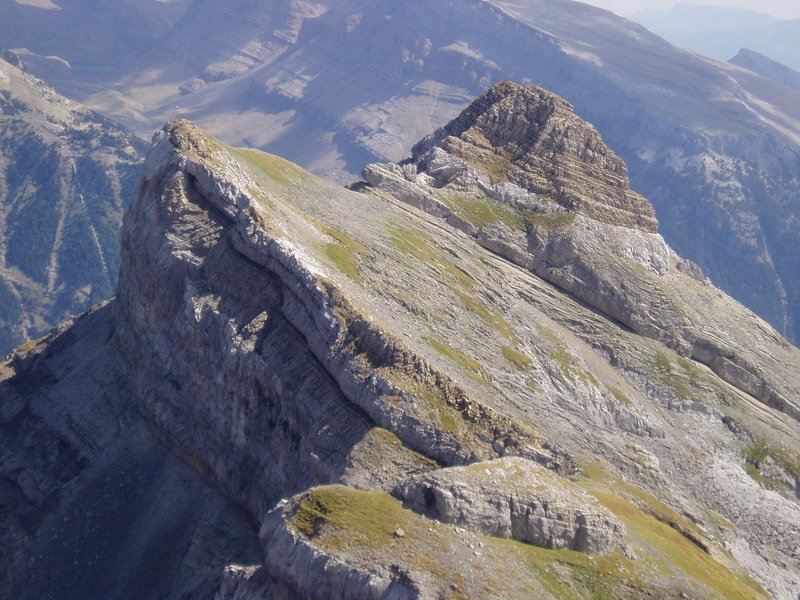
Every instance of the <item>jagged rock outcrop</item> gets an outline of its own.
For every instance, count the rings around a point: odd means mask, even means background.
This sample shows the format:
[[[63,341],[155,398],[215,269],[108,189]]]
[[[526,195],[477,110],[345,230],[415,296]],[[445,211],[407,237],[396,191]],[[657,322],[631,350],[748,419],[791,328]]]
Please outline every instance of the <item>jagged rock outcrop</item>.
[[[351,597],[368,599],[389,598],[400,600],[409,600],[420,597],[418,590],[394,576],[390,569],[376,569],[374,563],[369,568],[363,565],[356,565],[314,545],[294,524],[302,505],[315,499],[316,494],[327,490],[313,490],[309,495],[298,497],[279,506],[267,516],[260,534],[266,550],[266,559],[271,572],[280,579],[287,582],[299,597],[322,600],[327,599],[335,600]],[[338,490],[347,495],[354,493],[343,488]]]
[[[800,567],[787,540],[797,535],[800,517],[791,482],[798,450],[797,421],[728,385],[709,369],[682,357],[656,339],[635,332],[497,251],[501,241],[522,256],[533,254],[517,242],[542,229],[554,237],[566,227],[578,253],[604,239],[606,248],[626,244],[636,261],[659,252],[657,235],[635,227],[609,225],[539,197],[511,182],[488,182],[494,214],[504,206],[503,221],[471,223],[483,205],[440,203],[431,176],[407,166],[386,167],[388,186],[350,192],[272,155],[225,146],[190,123],[179,120],[155,135],[138,191],[124,222],[119,291],[116,299],[14,354],[0,366],[0,502],[0,542],[9,552],[0,574],[15,600],[55,596],[59,580],[70,579],[59,597],[148,598],[203,596],[220,598],[560,598],[566,591],[630,599],[675,595],[792,598]],[[413,502],[413,481],[466,492],[462,524],[443,523]],[[520,227],[522,204],[575,217],[551,233],[534,219]],[[485,479],[496,465],[525,465],[522,490],[509,478]],[[400,200],[405,192],[438,202],[446,222]],[[765,347],[785,370],[798,352],[777,337]],[[640,269],[621,269],[618,289],[638,290],[648,278]],[[496,498],[510,499],[551,523],[525,517],[505,504],[489,527]],[[127,561],[117,588],[109,581],[121,556]],[[389,493],[409,484],[408,508]],[[724,304],[736,306],[711,286],[699,283]],[[742,510],[768,501],[771,511]]]
[[[703,363],[728,382],[766,404],[800,420],[800,406],[791,371],[798,360],[797,350],[780,341],[780,335],[743,307],[717,292],[697,266],[678,257],[654,230],[655,224],[648,202],[629,190],[626,172],[592,127],[578,118],[564,101],[543,90],[505,82],[490,89],[458,118],[415,147],[411,158],[398,165],[369,164],[363,173],[368,183],[440,218],[473,236],[481,245],[544,278],[640,334],[660,340],[682,354]],[[575,161],[583,164],[569,188],[557,183],[560,169],[565,173],[577,170],[566,167]],[[594,194],[606,202],[586,200]],[[536,177],[525,176],[532,169]]]
[[[488,462],[430,472],[401,483],[393,492],[406,506],[441,522],[454,524],[492,536],[518,540],[545,548],[574,550],[593,553],[601,553],[618,550],[625,536],[625,528],[620,521],[577,486],[524,459],[507,458]]]

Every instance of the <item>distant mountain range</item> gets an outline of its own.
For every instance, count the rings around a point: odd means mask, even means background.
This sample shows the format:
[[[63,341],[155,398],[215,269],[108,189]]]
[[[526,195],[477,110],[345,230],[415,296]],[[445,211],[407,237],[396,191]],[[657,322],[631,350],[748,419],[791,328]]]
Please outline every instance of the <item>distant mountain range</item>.
[[[742,48],[752,49],[793,69],[800,69],[800,19],[782,20],[761,13],[726,7],[680,4],[670,9],[648,9],[632,14],[629,18],[645,26],[651,31],[677,45],[699,51],[722,60],[730,59]]]
[[[60,61],[47,56],[59,49],[32,26],[13,32],[27,68],[68,94],[145,135],[165,121],[180,116],[190,118],[231,144],[263,148],[342,182],[355,180],[366,162],[402,160],[415,141],[449,120],[493,83],[506,79],[543,85],[565,97],[582,117],[590,119],[629,165],[633,186],[652,200],[665,237],[683,255],[699,263],[712,280],[794,339],[800,338],[800,267],[796,258],[800,212],[800,93],[742,68],[679,49],[641,27],[606,11],[567,0],[444,0],[432,2],[259,0],[232,3],[219,0],[194,0],[190,2],[124,4],[105,9],[115,18],[128,9],[136,26],[126,26],[122,49],[104,41],[106,70],[70,67],[86,59],[86,47],[63,45]],[[61,11],[48,11],[0,0],[3,10],[27,11],[25,23],[42,23],[42,32],[57,18],[75,28],[75,39],[94,39],[90,2],[64,5]]]
[[[746,68],[758,74],[796,90],[800,91],[800,72],[794,70],[787,67],[780,63],[749,49],[743,48],[738,54],[729,60],[730,63]]]
[[[118,234],[123,210],[132,195],[139,172],[143,145],[134,135],[94,111],[62,97],[47,85],[0,58],[0,356],[25,340],[41,336],[67,315],[81,312],[114,292],[119,261]]]
[[[25,47],[39,54],[68,60],[72,69],[82,73],[97,73],[108,70],[134,57],[169,31],[188,5],[190,0],[116,0],[112,2],[98,2],[94,0],[72,0],[54,3],[42,2],[18,2],[14,0],[1,0],[0,5],[0,43],[7,48]]]

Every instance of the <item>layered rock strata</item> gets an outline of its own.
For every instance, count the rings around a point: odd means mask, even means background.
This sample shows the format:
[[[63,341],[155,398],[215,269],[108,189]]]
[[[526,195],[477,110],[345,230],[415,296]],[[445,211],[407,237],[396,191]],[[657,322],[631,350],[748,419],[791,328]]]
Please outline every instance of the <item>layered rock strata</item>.
[[[120,278],[117,337],[124,356],[137,373],[134,385],[146,413],[159,429],[173,429],[172,440],[185,453],[207,456],[204,466],[258,516],[278,500],[276,491],[297,492],[315,483],[347,480],[347,465],[366,451],[364,460],[383,456],[421,469],[427,463],[405,447],[445,464],[457,464],[516,452],[558,466],[562,460],[541,447],[541,437],[472,399],[452,381],[363,314],[309,262],[304,250],[279,234],[261,203],[248,190],[254,187],[248,176],[226,151],[187,122],[178,122],[158,135],[147,162],[138,197],[124,223],[123,265]],[[464,425],[456,431],[444,431],[429,404],[430,396],[445,404]],[[382,427],[404,443],[396,445],[383,436],[365,436],[374,427]],[[209,431],[221,446],[209,452]],[[202,373],[211,367],[217,374],[210,382]],[[393,482],[373,480],[369,484],[380,488]]]
[[[508,458],[490,462],[475,463],[467,467],[457,467],[426,473],[401,483],[393,492],[407,506],[438,521],[455,524],[496,537],[514,539],[545,548],[574,550],[593,553],[608,552],[619,548],[626,532],[623,524],[593,498],[568,481],[524,459]]]
[[[221,598],[558,598],[570,593],[624,598],[698,596],[791,598],[800,572],[791,542],[800,534],[800,516],[791,483],[797,479],[797,421],[757,401],[652,337],[638,334],[507,256],[531,254],[516,242],[541,232],[573,241],[575,252],[626,247],[643,268],[620,268],[617,288],[638,302],[652,275],[643,264],[658,253],[658,238],[644,225],[609,225],[507,181],[486,181],[478,170],[457,169],[461,194],[409,165],[385,168],[387,184],[356,193],[325,182],[272,155],[222,145],[190,123],[179,120],[156,135],[133,206],[124,221],[119,295],[110,303],[17,352],[0,367],[1,540],[10,557],[0,574],[14,598],[127,598],[135,588],[139,598],[200,596]],[[788,369],[797,351],[778,338],[757,338],[788,386],[798,385]],[[444,221],[406,202],[411,194],[436,201]],[[749,335],[763,325],[758,321],[724,332],[730,336]],[[472,196],[474,179],[482,181],[498,198]],[[692,278],[725,306],[737,306],[710,286]],[[596,164],[580,171],[603,181]],[[666,276],[680,271],[668,260]]]
[[[363,171],[367,183],[442,219],[475,238],[484,247],[547,280],[638,333],[660,340],[681,354],[705,364],[726,381],[769,406],[800,420],[799,390],[792,382],[792,365],[797,364],[797,350],[782,341],[780,335],[751,312],[713,288],[697,266],[678,257],[655,230],[657,225],[648,202],[630,190],[624,165],[602,141],[596,130],[573,114],[568,103],[543,89],[504,82],[491,88],[456,119],[414,147],[411,158],[398,164],[372,164]]]

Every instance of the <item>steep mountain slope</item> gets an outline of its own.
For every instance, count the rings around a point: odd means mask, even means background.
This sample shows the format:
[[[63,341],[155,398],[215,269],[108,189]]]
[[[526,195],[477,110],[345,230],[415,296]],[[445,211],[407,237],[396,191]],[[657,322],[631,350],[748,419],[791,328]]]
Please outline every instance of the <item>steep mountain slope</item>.
[[[260,553],[251,520],[155,438],[137,408],[137,400],[130,390],[127,369],[111,338],[114,332],[113,305],[104,305],[74,322],[65,323],[48,339],[46,352],[33,364],[17,365],[14,378],[8,381],[9,371],[2,366],[0,460],[3,464],[0,491],[0,536],[5,545],[0,567],[0,598],[81,599],[106,599],[204,597],[209,588],[219,588],[223,579],[237,575],[225,566],[257,562]],[[22,536],[29,536],[29,543],[19,545]]]
[[[81,312],[113,293],[119,261],[119,230],[123,209],[132,194],[139,171],[144,145],[131,134],[102,116],[57,94],[48,86],[0,59],[0,352],[3,356],[25,339],[38,337],[68,314]]]
[[[370,184],[386,189],[434,215],[445,217],[486,247],[555,284],[638,333],[657,339],[683,354],[707,365],[721,378],[772,407],[800,420],[799,390],[793,383],[797,353],[769,327],[741,328],[740,323],[753,320],[756,316],[718,294],[695,265],[679,259],[656,233],[657,225],[650,204],[629,189],[625,165],[605,146],[597,132],[582,125],[569,104],[543,90],[504,82],[490,89],[456,119],[415,146],[411,160],[399,165],[369,165],[364,172]],[[495,220],[484,215],[509,210],[503,203],[514,206],[505,223],[513,227],[515,218],[525,225],[516,232],[496,231]],[[633,289],[625,283],[637,281]]]
[[[543,77],[537,81],[571,101],[580,115],[596,124],[612,146],[629,164],[634,187],[653,202],[666,238],[680,254],[697,262],[715,283],[794,339],[797,334],[800,280],[791,248],[798,243],[795,222],[799,206],[796,183],[800,175],[799,96],[758,77],[677,50],[638,28],[609,14],[603,19],[587,8],[576,22],[568,4],[554,4],[546,15],[542,6],[551,3],[503,2],[504,7],[561,40],[562,50],[595,66],[587,77],[572,73],[569,83],[558,82],[559,76]]]
[[[793,250],[800,242],[797,237],[800,132],[800,94],[743,70],[675,48],[640,27],[602,10],[566,0],[404,2],[347,0],[333,3],[290,0],[254,0],[234,6],[214,0],[196,0],[171,31],[114,77],[114,88],[82,90],[81,99],[141,130],[177,116],[189,117],[230,143],[259,147],[282,155],[318,173],[349,180],[366,162],[399,160],[417,139],[449,120],[490,85],[505,78],[540,84],[569,99],[581,116],[594,122],[612,146],[630,165],[634,187],[651,199],[663,224],[663,234],[680,253],[700,264],[715,283],[756,311],[793,340],[800,332],[800,271]]]
[[[734,57],[729,60],[730,63],[746,68],[758,74],[799,91],[800,91],[800,72],[791,69],[757,52],[744,48],[742,48]]]
[[[29,573],[63,555],[73,559],[88,582],[101,566],[86,551],[114,525],[115,504],[94,503],[89,518],[72,528],[72,509],[142,473],[139,455],[162,448],[145,434],[127,443],[144,425],[194,472],[184,475],[192,492],[203,477],[246,513],[246,518],[209,491],[195,495],[197,520],[175,521],[175,544],[153,542],[158,525],[146,520],[141,537],[126,539],[130,580],[153,560],[165,574],[181,573],[168,596],[176,597],[195,581],[194,595],[220,598],[657,597],[792,598],[800,580],[798,478],[797,366],[800,352],[754,315],[718,291],[656,235],[651,206],[629,188],[624,165],[564,101],[542,90],[505,84],[495,87],[446,128],[421,142],[405,165],[371,165],[385,179],[357,192],[340,188],[272,155],[224,146],[186,121],[174,122],[155,137],[136,198],[124,221],[119,296],[2,365],[2,542],[12,558],[3,566],[12,598],[56,596],[47,582],[31,588]],[[141,502],[180,469],[167,459],[149,462]],[[746,368],[789,398],[782,404],[742,390]],[[164,498],[161,505],[177,511],[186,496]],[[685,357],[692,352],[724,377]],[[587,295],[592,276],[598,283],[596,296]],[[88,384],[81,403],[70,399]],[[257,529],[260,555],[251,553]],[[164,588],[135,597],[157,598]]]
[[[679,4],[669,9],[651,9],[638,12],[628,17],[676,45],[696,50],[723,60],[733,55],[742,47],[751,48],[794,69],[800,69],[800,52],[797,41],[800,30],[800,19],[782,20],[756,12],[726,7],[702,6],[687,4]]]

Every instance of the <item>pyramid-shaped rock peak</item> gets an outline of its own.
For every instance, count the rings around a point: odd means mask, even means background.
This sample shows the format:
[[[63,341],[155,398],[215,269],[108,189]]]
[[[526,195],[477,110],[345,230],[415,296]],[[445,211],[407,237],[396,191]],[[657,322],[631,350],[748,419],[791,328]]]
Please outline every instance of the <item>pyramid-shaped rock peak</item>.
[[[511,82],[501,82],[489,89],[452,121],[418,143],[413,149],[412,160],[423,170],[432,163],[443,163],[443,151],[452,159],[463,160],[471,167],[488,176],[493,182],[508,181],[531,192],[555,201],[567,209],[607,223],[656,232],[658,225],[653,208],[648,201],[630,188],[627,169],[623,161],[605,143],[597,130],[575,114],[572,106],[562,98],[538,86],[524,86]]]

